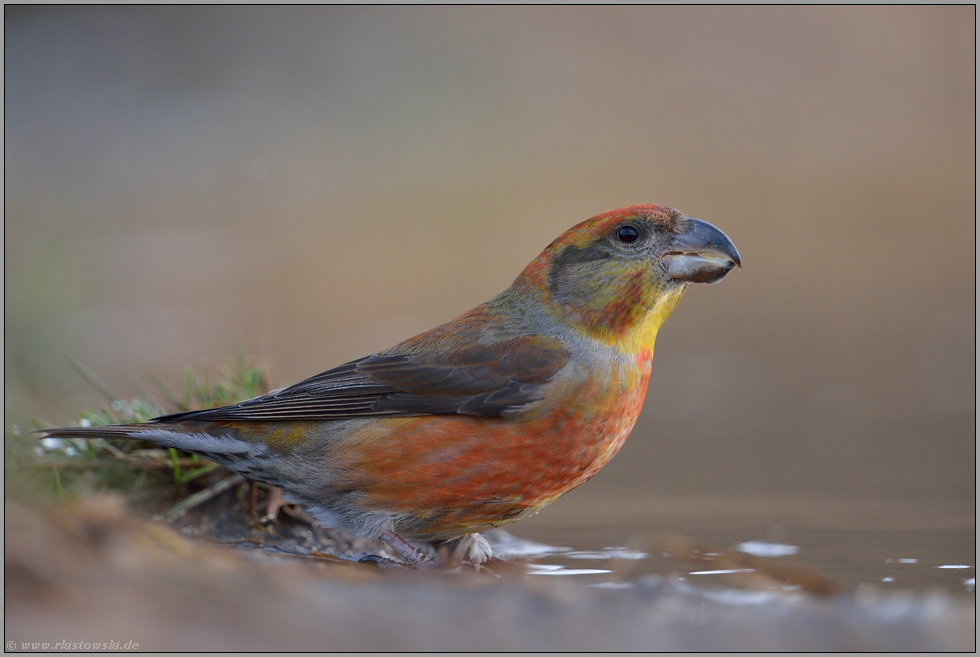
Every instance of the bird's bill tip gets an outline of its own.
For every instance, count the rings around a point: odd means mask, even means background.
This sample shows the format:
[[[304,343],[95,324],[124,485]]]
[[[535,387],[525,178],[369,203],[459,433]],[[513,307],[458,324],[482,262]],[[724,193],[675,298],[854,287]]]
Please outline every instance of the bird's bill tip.
[[[685,218],[683,228],[675,237],[667,251],[660,256],[668,278],[685,282],[713,284],[719,282],[736,266],[741,268],[740,254],[728,236],[711,224],[697,219]]]

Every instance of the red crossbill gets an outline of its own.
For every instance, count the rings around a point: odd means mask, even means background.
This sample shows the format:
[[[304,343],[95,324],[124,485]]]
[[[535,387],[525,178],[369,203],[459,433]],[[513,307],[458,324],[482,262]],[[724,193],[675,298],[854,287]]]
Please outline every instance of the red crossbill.
[[[730,238],[713,226],[661,205],[639,205],[606,212],[576,225],[551,243],[505,291],[454,320],[381,352],[347,363],[284,389],[231,406],[168,415],[144,424],[46,430],[45,436],[138,439],[199,454],[249,478],[281,487],[287,499],[304,505],[320,523],[368,539],[384,541],[415,566],[428,560],[408,542],[439,542],[469,536],[528,516],[592,477],[620,448],[636,421],[645,396],[656,335],[691,282],[715,283],[741,262]],[[485,542],[471,538],[468,559],[478,562],[490,555]]]

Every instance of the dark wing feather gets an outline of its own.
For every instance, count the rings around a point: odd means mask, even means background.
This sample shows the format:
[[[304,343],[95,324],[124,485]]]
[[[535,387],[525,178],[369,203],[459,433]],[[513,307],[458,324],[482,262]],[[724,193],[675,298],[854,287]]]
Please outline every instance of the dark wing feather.
[[[541,398],[541,387],[568,362],[568,352],[557,340],[536,334],[503,340],[489,346],[478,345],[441,353],[428,349],[417,353],[392,351],[363,358],[317,375],[283,390],[227,407],[158,417],[158,422],[209,421],[335,420],[360,417],[387,417],[458,414],[495,418],[510,410],[518,409]]]

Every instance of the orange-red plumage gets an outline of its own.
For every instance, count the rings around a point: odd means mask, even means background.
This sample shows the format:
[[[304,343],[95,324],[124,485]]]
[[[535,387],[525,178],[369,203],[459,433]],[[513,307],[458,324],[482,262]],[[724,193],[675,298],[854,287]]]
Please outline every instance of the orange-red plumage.
[[[525,517],[590,478],[616,453],[636,422],[646,391],[657,330],[679,301],[689,282],[716,282],[741,261],[729,238],[715,228],[662,205],[641,205],[610,211],[576,225],[549,245],[503,293],[450,322],[379,353],[330,370],[284,390],[233,406],[163,417],[145,425],[48,430],[47,436],[134,437],[198,453],[251,477],[283,487],[288,498],[305,504],[321,522],[369,538],[383,538],[410,562],[421,559],[403,539],[428,542],[458,538]],[[470,555],[476,562],[487,555],[478,549]]]

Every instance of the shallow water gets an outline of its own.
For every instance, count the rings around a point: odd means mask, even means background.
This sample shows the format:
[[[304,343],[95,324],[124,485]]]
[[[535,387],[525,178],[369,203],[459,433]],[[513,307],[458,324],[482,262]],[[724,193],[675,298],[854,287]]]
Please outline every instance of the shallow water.
[[[836,530],[764,528],[696,532],[686,538],[693,544],[705,547],[705,556],[694,562],[662,546],[676,536],[659,537],[640,527],[593,532],[556,528],[534,531],[534,540],[542,542],[536,550],[533,545],[503,552],[516,555],[522,553],[532,573],[543,576],[567,576],[592,586],[627,587],[648,575],[676,576],[696,587],[730,586],[738,583],[722,577],[754,570],[745,564],[723,563],[719,566],[712,565],[712,558],[728,561],[747,555],[762,557],[770,563],[813,570],[838,583],[842,589],[874,587],[883,592],[901,590],[923,593],[940,592],[956,596],[973,597],[975,593],[975,533],[967,530],[928,531]]]
[[[310,529],[285,521],[258,541],[217,541],[224,530],[249,529],[239,502],[227,493],[208,514],[197,509],[198,527],[219,534],[191,539],[128,512],[121,496],[101,496],[40,513],[9,502],[5,505],[5,642],[21,651],[43,641],[134,641],[144,650],[363,650],[733,651],[965,651],[975,650],[975,606],[971,595],[903,594],[868,588],[848,595],[816,596],[745,572],[719,573],[725,569],[672,564],[687,569],[680,574],[660,574],[647,570],[670,560],[632,548],[584,550],[550,549],[506,534],[491,536],[508,559],[477,572],[470,568],[410,570],[388,569],[303,551]],[[755,586],[730,586],[714,581],[736,576]],[[705,552],[701,561],[731,559],[722,552]],[[675,534],[674,547],[692,544]],[[320,547],[339,544],[326,536]]]

